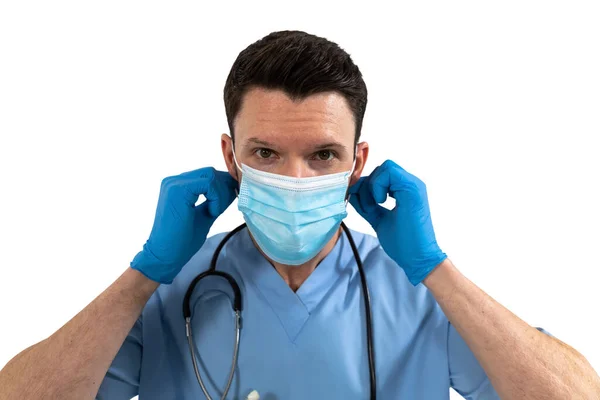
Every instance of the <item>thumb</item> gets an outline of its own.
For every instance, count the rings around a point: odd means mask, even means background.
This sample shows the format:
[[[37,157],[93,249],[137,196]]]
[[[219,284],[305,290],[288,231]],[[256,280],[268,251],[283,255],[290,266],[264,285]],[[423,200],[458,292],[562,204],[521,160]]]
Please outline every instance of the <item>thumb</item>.
[[[209,184],[208,189],[205,196],[209,214],[214,218],[216,218],[226,210],[235,198],[235,190],[237,183],[227,172],[215,171],[215,175]]]
[[[376,227],[380,219],[382,214],[381,210],[376,209],[369,212],[364,210],[364,209],[361,205],[361,201],[358,197],[358,195],[350,195],[349,202],[362,218],[363,218],[374,228]],[[378,208],[382,206],[377,205]]]
[[[385,209],[376,202],[369,188],[368,179],[362,178],[350,189],[349,200],[350,203],[356,210],[371,226],[376,227]]]

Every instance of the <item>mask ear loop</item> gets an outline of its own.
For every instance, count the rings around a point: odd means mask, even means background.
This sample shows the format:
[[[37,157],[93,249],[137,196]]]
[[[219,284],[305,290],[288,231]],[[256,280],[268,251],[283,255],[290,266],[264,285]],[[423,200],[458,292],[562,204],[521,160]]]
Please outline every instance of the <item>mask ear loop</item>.
[[[234,162],[237,168],[236,172],[236,176],[238,175],[237,172],[238,169],[241,173],[243,171],[241,167],[239,166],[234,149],[232,149],[232,151]],[[237,186],[235,189],[236,197],[239,197],[239,192]],[[241,182],[238,183],[241,185]]]
[[[233,148],[232,151],[234,162],[237,168],[241,171],[243,171],[239,164],[238,163],[236,156],[235,150]]]
[[[353,165],[351,171],[350,169],[349,178],[349,182],[351,178],[355,168],[356,164],[357,157],[358,145],[356,145],[354,155]],[[350,195],[351,195],[349,191],[350,187],[348,185],[348,187],[345,198],[345,206],[346,208],[349,201]]]

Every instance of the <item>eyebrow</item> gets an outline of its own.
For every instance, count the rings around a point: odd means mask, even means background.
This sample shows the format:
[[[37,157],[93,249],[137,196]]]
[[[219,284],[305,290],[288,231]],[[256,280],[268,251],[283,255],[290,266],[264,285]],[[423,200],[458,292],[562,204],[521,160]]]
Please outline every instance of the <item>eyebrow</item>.
[[[338,148],[344,150],[346,149],[346,146],[338,142],[329,142],[327,143],[319,144],[313,147],[316,150],[320,150],[330,148]],[[275,148],[280,147],[275,144],[259,139],[255,137],[252,137],[246,140],[245,145],[252,143],[261,145],[270,148]]]
[[[251,137],[245,141],[245,145],[247,145],[251,143],[262,145],[266,147],[277,147],[275,144],[259,139],[255,137]]]
[[[327,143],[321,144],[315,146],[315,149],[319,150],[323,149],[332,148],[338,148],[344,150],[346,149],[346,146],[338,142],[331,142]]]

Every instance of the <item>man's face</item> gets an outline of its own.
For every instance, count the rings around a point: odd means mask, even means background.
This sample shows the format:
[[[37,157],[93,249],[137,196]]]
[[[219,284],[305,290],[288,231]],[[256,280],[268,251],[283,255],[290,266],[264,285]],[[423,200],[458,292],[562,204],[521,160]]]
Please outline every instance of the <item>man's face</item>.
[[[277,90],[253,89],[244,96],[241,109],[234,123],[235,131],[235,152],[238,163],[247,165],[258,170],[294,177],[311,177],[347,171],[351,170],[354,160],[354,145],[355,125],[352,113],[342,95],[330,92],[313,95],[300,102],[293,102],[284,92]],[[224,134],[222,138],[222,151],[230,174],[237,179],[241,178],[241,172],[237,168],[233,159],[233,144],[230,137]],[[358,145],[356,164],[350,184],[354,183],[360,176],[368,155],[368,144],[364,142]]]

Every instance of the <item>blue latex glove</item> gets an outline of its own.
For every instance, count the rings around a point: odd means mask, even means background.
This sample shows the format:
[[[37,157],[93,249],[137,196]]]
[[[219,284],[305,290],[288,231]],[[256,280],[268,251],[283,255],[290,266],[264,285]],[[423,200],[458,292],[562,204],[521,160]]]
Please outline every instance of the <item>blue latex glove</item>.
[[[386,253],[404,270],[410,282],[416,286],[438,265],[446,258],[446,254],[441,251],[436,241],[431,219],[425,184],[420,180],[406,171],[391,160],[387,160],[380,166],[376,168],[370,176],[360,178],[358,182],[350,188],[350,202],[360,215],[367,220],[376,232],[381,245]],[[378,204],[386,202],[388,194],[396,200],[396,205],[392,211]]]
[[[162,182],[154,223],[151,233],[142,250],[135,257],[131,263],[131,268],[138,270],[148,278],[161,283],[171,283],[182,268],[204,243],[210,228],[218,216],[232,203],[236,196],[235,189],[239,185],[228,173],[215,170],[212,166],[165,178]],[[207,198],[202,204],[194,206],[201,194]]]

